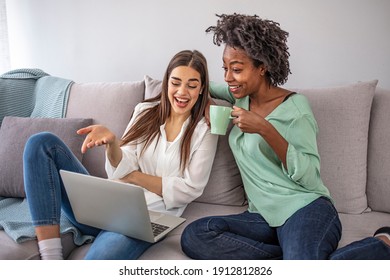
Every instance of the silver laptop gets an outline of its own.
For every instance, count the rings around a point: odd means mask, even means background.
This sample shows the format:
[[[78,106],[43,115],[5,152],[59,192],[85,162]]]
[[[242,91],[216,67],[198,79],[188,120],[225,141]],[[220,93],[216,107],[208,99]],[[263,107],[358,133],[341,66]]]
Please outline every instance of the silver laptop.
[[[148,210],[146,202],[143,188],[134,185],[87,175],[61,170],[59,171],[64,184],[74,214],[77,221],[84,224],[109,231],[120,233],[127,236],[153,243],[158,241],[175,228],[186,220],[183,218]]]

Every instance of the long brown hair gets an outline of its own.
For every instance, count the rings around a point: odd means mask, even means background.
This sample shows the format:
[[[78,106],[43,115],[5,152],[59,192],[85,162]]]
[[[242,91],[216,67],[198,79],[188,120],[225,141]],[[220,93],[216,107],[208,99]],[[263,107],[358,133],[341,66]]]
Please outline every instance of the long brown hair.
[[[171,107],[168,96],[168,80],[174,68],[181,66],[187,66],[192,68],[200,74],[201,80],[201,91],[197,101],[191,111],[191,117],[190,122],[184,134],[181,145],[180,165],[182,172],[187,165],[189,160],[192,135],[199,121],[203,118],[208,98],[209,79],[208,74],[207,62],[203,54],[196,50],[192,51],[188,50],[184,50],[176,54],[169,63],[162,82],[162,90],[160,94],[153,98],[148,99],[143,102],[152,102],[161,101],[155,106],[144,110],[137,118],[134,123],[122,139],[121,146],[134,141],[138,143],[145,143],[141,153],[148,147],[154,138],[160,136],[160,126],[164,124],[170,115]]]

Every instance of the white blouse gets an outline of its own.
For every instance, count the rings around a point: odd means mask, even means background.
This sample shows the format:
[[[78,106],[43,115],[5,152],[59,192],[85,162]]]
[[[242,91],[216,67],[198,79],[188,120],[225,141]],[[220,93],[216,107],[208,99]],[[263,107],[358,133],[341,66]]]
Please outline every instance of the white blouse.
[[[198,124],[193,133],[188,166],[181,173],[180,166],[180,144],[185,130],[189,123],[190,118],[185,121],[179,134],[173,142],[168,142],[166,137],[165,128],[165,124],[160,127],[161,137],[156,145],[157,139],[153,140],[141,156],[141,153],[144,143],[138,144],[131,144],[121,147],[123,155],[120,163],[116,168],[112,166],[106,156],[106,171],[109,179],[119,179],[136,170],[151,175],[162,177],[162,197],[145,189],[144,188],[146,201],[150,210],[167,213],[172,215],[181,216],[187,205],[202,194],[209,178],[216,151],[218,137],[210,133],[210,129],[203,118]],[[147,103],[140,103],[135,108],[133,116],[128,125],[126,131],[131,127],[136,117],[145,109],[151,107],[156,106],[159,102]]]

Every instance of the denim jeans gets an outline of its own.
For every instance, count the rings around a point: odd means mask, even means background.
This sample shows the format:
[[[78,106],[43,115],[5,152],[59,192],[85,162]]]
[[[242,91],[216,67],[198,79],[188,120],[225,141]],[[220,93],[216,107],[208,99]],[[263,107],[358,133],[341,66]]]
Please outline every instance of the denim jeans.
[[[87,170],[65,144],[58,137],[51,133],[43,132],[34,135],[30,137],[26,144],[23,157],[24,171],[24,181],[27,200],[29,204],[32,220],[34,226],[59,225],[61,211],[63,211],[72,224],[84,234],[95,236],[95,240],[87,254],[85,259],[136,259],[152,244],[147,242],[132,238],[116,233],[104,231],[87,225],[78,223],[75,218],[68,198],[59,174],[60,169],[86,174],[88,174]]]
[[[280,227],[270,227],[261,215],[256,213],[245,212],[240,214],[224,216],[216,216],[203,218],[196,221],[187,226],[182,235],[181,243],[183,251],[190,257],[196,259],[264,259],[268,260],[277,259],[301,260],[314,259],[390,259],[390,248],[377,238],[371,237],[352,243],[340,249],[336,249],[341,236],[341,224],[336,210],[331,202],[325,198],[319,198],[295,213]]]

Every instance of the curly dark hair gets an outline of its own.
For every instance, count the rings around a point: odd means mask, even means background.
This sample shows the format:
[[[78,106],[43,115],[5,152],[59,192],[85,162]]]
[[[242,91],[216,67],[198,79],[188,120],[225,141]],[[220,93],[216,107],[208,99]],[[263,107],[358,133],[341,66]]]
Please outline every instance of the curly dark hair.
[[[262,65],[267,66],[267,77],[271,85],[275,86],[284,84],[287,80],[290,73],[288,45],[286,44],[289,33],[281,29],[278,23],[271,20],[265,20],[260,18],[256,15],[251,16],[234,13],[230,15],[223,14],[215,16],[219,17],[216,26],[211,26],[206,29],[206,33],[214,32],[213,43],[219,46],[223,43],[230,47],[238,48],[244,50],[253,61],[255,67]]]

